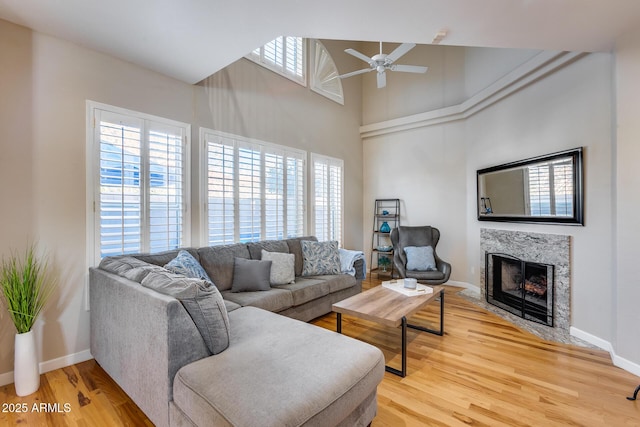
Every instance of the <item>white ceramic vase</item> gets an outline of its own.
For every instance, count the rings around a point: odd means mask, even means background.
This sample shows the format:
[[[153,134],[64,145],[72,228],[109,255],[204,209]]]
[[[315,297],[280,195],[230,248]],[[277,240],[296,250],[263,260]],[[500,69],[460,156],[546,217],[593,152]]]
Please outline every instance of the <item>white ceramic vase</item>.
[[[14,369],[14,379],[16,394],[19,396],[26,396],[31,394],[38,390],[40,383],[40,378],[35,341],[35,336],[32,330],[26,333],[16,334],[15,337]]]

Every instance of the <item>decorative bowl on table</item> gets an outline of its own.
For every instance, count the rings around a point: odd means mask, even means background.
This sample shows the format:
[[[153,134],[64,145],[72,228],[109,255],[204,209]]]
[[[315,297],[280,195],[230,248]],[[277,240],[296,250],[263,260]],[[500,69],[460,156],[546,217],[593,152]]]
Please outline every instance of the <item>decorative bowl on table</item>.
[[[390,252],[393,248],[393,246],[378,246],[376,249],[380,252]]]

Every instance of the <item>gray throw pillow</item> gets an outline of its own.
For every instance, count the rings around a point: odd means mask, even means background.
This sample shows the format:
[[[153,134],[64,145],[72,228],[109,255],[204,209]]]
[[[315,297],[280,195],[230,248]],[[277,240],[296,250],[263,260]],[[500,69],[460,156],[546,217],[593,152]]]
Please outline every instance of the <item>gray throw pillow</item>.
[[[224,301],[218,290],[211,282],[197,278],[189,278],[166,271],[162,272],[152,271],[142,281],[142,286],[175,298],[181,302],[189,314],[212,354],[218,354],[227,348],[229,344],[229,319]]]
[[[407,262],[406,266],[407,270],[420,271],[429,271],[437,269],[432,246],[422,246],[418,247],[414,246],[406,246],[404,250],[407,257]]]
[[[327,241],[323,242],[307,241],[301,241],[303,261],[303,267],[302,276],[324,275],[341,274],[341,266],[337,241]]]
[[[236,292],[261,291],[265,291],[270,289],[270,273],[272,261],[252,260],[236,257],[234,261],[234,270],[233,281],[231,291]]]
[[[176,257],[168,263],[164,265],[164,268],[174,273],[183,275],[190,278],[199,278],[213,283],[200,263],[186,250],[180,250]]]
[[[270,273],[270,285],[281,285],[295,283],[295,258],[294,254],[275,252],[270,252],[263,249],[261,252],[261,256],[262,260],[271,261],[272,263]]]

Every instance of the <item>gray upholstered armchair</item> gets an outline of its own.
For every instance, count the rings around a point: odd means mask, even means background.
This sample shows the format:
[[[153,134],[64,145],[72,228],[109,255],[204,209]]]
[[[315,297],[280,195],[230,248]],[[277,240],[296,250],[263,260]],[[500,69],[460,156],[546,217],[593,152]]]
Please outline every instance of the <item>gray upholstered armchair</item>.
[[[394,255],[394,265],[401,278],[415,278],[420,282],[435,285],[444,283],[449,279],[451,272],[451,265],[438,257],[435,249],[440,237],[440,233],[437,228],[429,226],[399,226],[391,231],[390,237],[393,245]],[[408,246],[413,246],[420,247],[431,246],[433,249],[433,254],[436,264],[436,270],[409,270],[406,268],[407,264],[407,257],[404,248]]]

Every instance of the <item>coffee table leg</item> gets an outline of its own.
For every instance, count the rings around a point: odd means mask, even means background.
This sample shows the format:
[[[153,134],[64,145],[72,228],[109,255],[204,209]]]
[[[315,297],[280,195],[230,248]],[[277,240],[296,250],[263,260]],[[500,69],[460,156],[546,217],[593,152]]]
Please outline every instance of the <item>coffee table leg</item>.
[[[410,328],[421,331],[441,336],[443,336],[444,332],[444,291],[440,291],[440,326],[439,330],[434,330],[426,328],[421,326],[409,324],[407,326]]]
[[[341,313],[337,313],[337,332],[339,333],[343,333],[341,332],[342,328],[341,324],[342,322],[342,318]]]
[[[401,362],[401,370],[396,369],[387,365],[385,367],[386,371],[402,377],[406,377],[407,367],[407,318],[403,316],[401,326],[402,324],[402,333]]]

